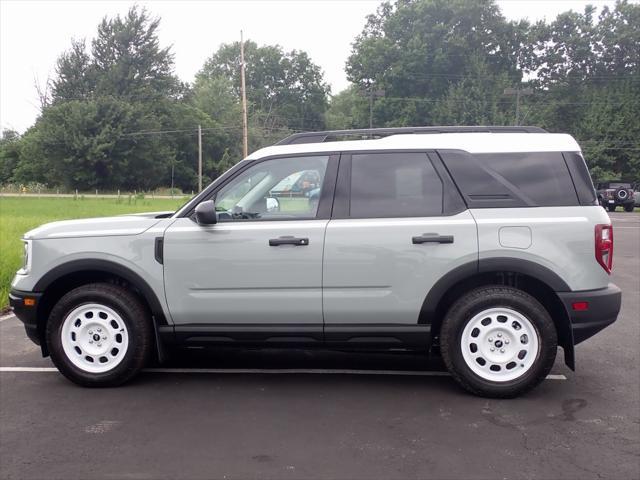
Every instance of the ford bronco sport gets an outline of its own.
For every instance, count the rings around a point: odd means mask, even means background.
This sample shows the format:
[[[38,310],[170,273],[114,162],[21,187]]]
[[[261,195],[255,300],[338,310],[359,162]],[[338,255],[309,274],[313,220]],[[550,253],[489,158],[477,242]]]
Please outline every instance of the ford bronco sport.
[[[13,279],[10,302],[30,337],[66,377],[83,386],[114,386],[130,379],[154,356],[162,360],[169,345],[320,348],[345,350],[386,351],[407,350],[441,355],[452,377],[468,391],[483,396],[512,397],[531,389],[545,378],[554,364],[558,345],[563,348],[565,364],[574,369],[574,347],[617,319],[622,292],[610,282],[613,254],[613,229],[607,213],[600,205],[578,144],[570,135],[549,133],[534,127],[423,127],[295,134],[273,146],[257,151],[233,167],[176,212],[49,223],[24,234],[24,264]]]

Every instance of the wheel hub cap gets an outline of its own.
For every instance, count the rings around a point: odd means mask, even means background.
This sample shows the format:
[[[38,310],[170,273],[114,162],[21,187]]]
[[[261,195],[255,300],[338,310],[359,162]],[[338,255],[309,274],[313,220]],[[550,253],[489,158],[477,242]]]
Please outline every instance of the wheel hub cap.
[[[506,308],[492,308],[483,311],[474,316],[467,324],[463,331],[461,338],[461,347],[464,360],[467,365],[472,371],[483,379],[498,382],[504,382],[516,379],[525,374],[534,364],[539,352],[539,343],[537,331],[532,323],[522,314],[514,310]]]
[[[128,330],[121,316],[113,309],[104,305],[93,303],[79,306],[68,314],[64,320],[61,331],[61,340],[64,352],[69,360],[77,367],[87,372],[96,373],[103,373],[109,371],[117,366],[125,356],[128,346]]]

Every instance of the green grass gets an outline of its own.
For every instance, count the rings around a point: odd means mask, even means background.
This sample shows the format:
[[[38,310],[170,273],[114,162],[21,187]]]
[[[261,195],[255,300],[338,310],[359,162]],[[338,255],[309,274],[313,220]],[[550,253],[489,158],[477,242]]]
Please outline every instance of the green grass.
[[[167,199],[131,198],[123,196],[119,199],[111,198],[50,198],[0,197],[0,312],[7,307],[10,283],[16,271],[20,268],[22,261],[22,246],[21,237],[27,231],[48,222],[59,220],[96,217],[150,211],[174,210],[186,202],[186,198]]]

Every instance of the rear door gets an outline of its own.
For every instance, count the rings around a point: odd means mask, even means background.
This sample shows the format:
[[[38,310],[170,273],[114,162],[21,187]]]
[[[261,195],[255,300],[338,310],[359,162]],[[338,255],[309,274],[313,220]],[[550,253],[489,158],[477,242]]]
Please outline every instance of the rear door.
[[[475,222],[438,159],[427,152],[400,152],[342,154],[332,218],[326,230],[323,277],[323,306],[325,326],[325,337],[328,342],[368,343],[372,335],[391,341],[400,341],[404,332],[412,336],[415,331],[426,331],[418,323],[421,309],[427,295],[436,282],[450,271],[464,265],[474,268],[477,263],[478,243]]]

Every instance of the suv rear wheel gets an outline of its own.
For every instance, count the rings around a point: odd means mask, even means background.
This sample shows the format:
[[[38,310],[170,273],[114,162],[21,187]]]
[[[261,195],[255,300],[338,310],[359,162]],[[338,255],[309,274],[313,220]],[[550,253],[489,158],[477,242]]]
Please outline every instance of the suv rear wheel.
[[[445,364],[456,381],[467,390],[477,395],[499,398],[515,397],[538,385],[550,371],[555,360],[557,347],[557,335],[554,323],[545,309],[536,299],[522,291],[511,287],[491,286],[476,289],[464,295],[453,304],[446,316],[441,329],[441,350]]]
[[[101,387],[116,386],[128,380],[141,370],[150,355],[153,339],[149,315],[139,299],[129,291],[119,286],[105,283],[83,285],[71,291],[62,297],[54,307],[47,322],[46,337],[47,343],[53,362],[63,375],[75,383],[85,386]]]

